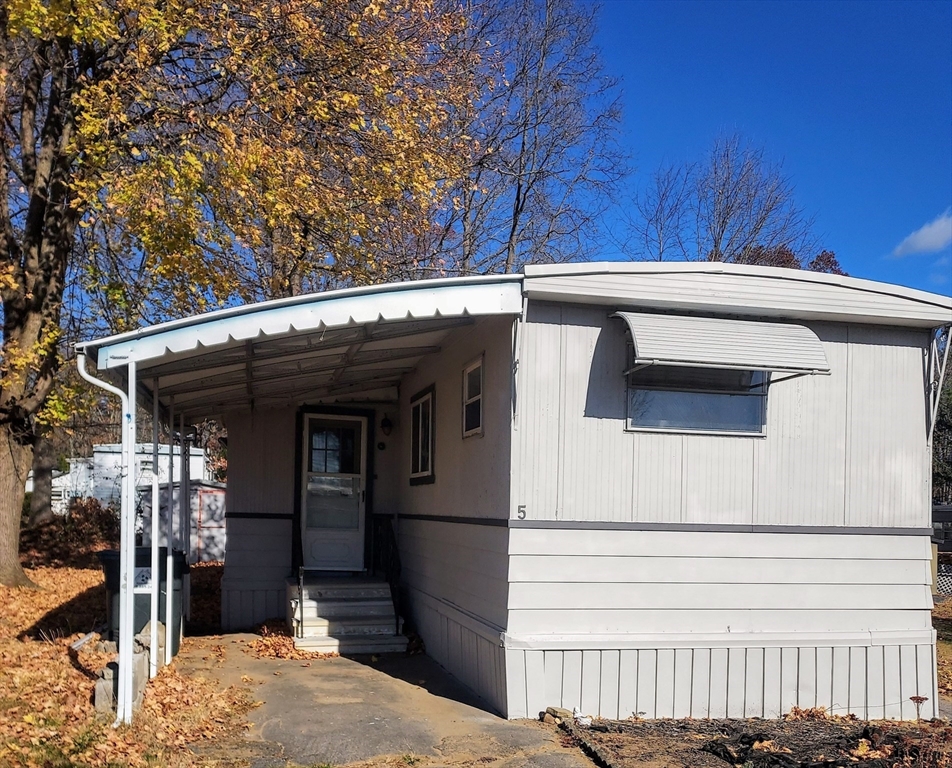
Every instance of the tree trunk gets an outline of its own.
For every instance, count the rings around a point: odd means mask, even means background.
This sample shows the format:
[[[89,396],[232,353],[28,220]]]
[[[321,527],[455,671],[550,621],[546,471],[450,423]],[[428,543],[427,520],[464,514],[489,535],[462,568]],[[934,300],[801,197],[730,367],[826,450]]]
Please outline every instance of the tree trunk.
[[[25,496],[25,480],[32,463],[32,447],[23,444],[12,434],[9,423],[0,424],[0,585],[36,587],[27,577],[19,562],[19,541],[23,503]]]
[[[33,472],[33,489],[31,499],[29,520],[28,524],[30,528],[52,521],[53,517],[52,502],[52,479],[56,456],[52,441],[46,436],[39,436],[34,445],[32,468]]]

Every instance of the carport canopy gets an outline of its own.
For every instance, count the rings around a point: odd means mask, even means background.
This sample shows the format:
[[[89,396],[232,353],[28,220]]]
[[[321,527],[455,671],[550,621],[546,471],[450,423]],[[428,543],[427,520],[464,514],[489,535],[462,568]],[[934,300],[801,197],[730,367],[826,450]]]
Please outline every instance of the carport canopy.
[[[79,353],[95,358],[100,372],[112,370],[125,382],[127,365],[134,361],[139,392],[150,397],[156,390],[163,409],[172,405],[176,414],[192,420],[211,417],[230,411],[270,408],[320,399],[396,400],[398,381],[426,355],[439,351],[442,340],[454,329],[473,323],[478,316],[517,315],[522,311],[521,275],[431,280],[337,290],[221,310],[76,345]]]

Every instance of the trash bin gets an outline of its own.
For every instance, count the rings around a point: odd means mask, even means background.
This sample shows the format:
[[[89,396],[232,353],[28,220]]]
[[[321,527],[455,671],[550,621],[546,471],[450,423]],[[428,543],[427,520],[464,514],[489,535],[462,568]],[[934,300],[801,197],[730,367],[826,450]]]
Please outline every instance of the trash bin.
[[[119,550],[105,550],[97,553],[105,574],[106,598],[106,639],[119,642],[120,554]],[[176,655],[179,649],[182,626],[183,596],[183,578],[189,569],[184,552],[173,550],[172,611],[172,656]],[[138,634],[149,625],[151,611],[150,594],[143,593],[134,595],[134,633]],[[167,557],[167,547],[159,547],[159,621],[166,623]],[[151,546],[136,547],[136,568],[151,567]]]

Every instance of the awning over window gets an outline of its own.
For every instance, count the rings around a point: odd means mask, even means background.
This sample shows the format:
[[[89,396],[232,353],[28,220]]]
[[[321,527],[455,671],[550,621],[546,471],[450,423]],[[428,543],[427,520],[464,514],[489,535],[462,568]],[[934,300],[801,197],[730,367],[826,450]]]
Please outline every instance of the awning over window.
[[[802,325],[713,318],[621,312],[612,315],[623,319],[629,327],[634,345],[636,365],[650,364],[728,369],[761,370],[805,374],[830,374],[830,367],[820,341],[814,332]]]

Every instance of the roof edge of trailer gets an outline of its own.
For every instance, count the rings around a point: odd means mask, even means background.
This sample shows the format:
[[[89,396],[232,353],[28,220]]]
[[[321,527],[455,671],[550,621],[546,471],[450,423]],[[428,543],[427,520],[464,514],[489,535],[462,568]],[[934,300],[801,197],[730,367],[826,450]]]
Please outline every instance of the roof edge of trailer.
[[[84,352],[117,343],[135,340],[171,331],[235,317],[267,312],[276,309],[321,303],[341,298],[362,296],[404,291],[412,291],[449,285],[485,285],[516,282],[523,279],[523,274],[506,274],[502,275],[481,275],[462,277],[438,278],[377,284],[336,289],[228,307],[172,320],[101,338],[78,342],[74,345],[77,350]]]
[[[523,276],[527,279],[538,278],[605,275],[688,274],[720,274],[731,276],[763,277],[786,281],[820,284],[893,296],[952,310],[952,297],[895,284],[863,278],[793,268],[713,262],[622,262],[602,261],[559,264],[525,265]]]
[[[827,294],[825,301],[833,319],[932,326],[952,324],[952,297],[867,279],[785,268],[705,262],[602,262],[526,265],[522,273],[433,278],[346,288],[225,308],[157,324],[124,333],[76,343],[75,347],[80,354],[96,353],[105,348],[128,345],[154,337],[211,325],[223,321],[303,307],[312,308],[345,299],[370,300],[404,292],[409,296],[423,292],[447,288],[513,286],[529,299],[590,301],[622,307],[643,304],[645,309],[664,306],[667,311],[681,307],[686,311],[781,316],[796,319],[816,319],[818,312],[803,308],[814,292]],[[718,306],[687,294],[655,302],[654,289],[636,278],[652,281],[671,279],[697,280],[695,284],[708,288],[705,276],[728,283],[728,289],[711,289],[721,300]],[[773,306],[769,297],[739,296],[748,283],[762,283],[766,280],[774,285],[791,284],[800,288],[800,305]],[[838,297],[862,297],[867,306],[863,311],[838,306]],[[889,306],[879,305],[884,298]],[[601,285],[584,285],[592,281]]]
[[[888,283],[853,277],[785,268],[710,262],[600,262],[588,263],[526,266],[523,288],[529,299],[638,306],[648,310],[655,308],[674,311],[681,307],[693,312],[849,322],[935,327],[952,323],[952,297]]]

